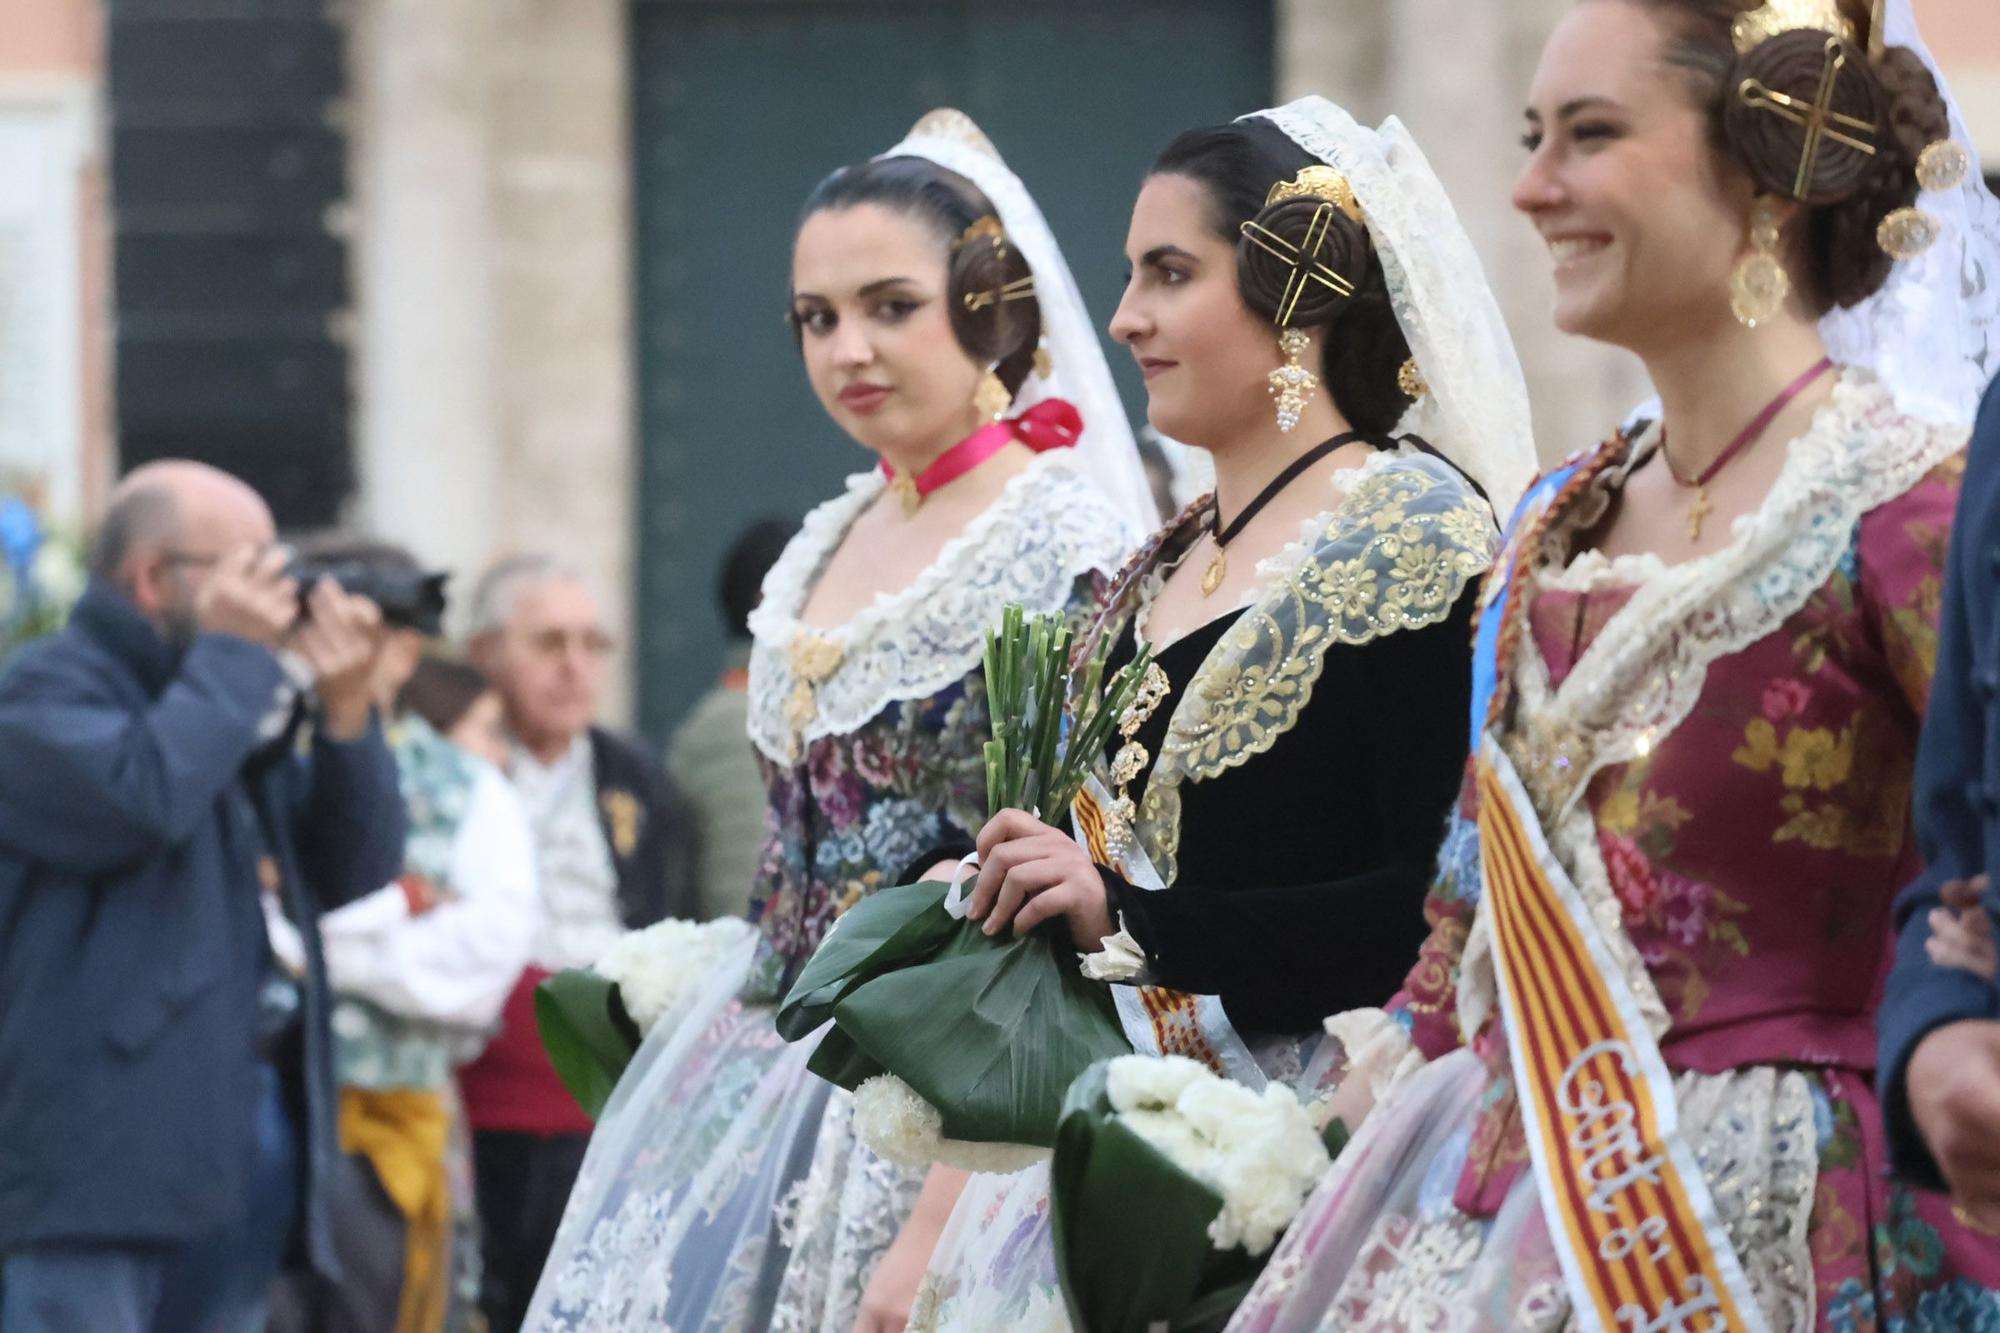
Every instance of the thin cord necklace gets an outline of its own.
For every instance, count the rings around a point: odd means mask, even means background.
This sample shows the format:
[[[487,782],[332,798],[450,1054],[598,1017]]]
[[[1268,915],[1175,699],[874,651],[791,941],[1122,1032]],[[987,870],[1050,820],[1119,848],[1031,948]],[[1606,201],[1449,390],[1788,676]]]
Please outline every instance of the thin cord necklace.
[[[1764,433],[1779,413],[1832,366],[1831,358],[1823,358],[1774,397],[1744,429],[1698,476],[1691,480],[1682,477],[1666,449],[1666,429],[1662,428],[1659,451],[1673,480],[1681,487],[1695,489],[1696,497],[1687,517],[1690,543],[1699,542],[1704,519],[1713,508],[1707,489],[1708,485],[1727,463]]]
[[[1313,464],[1345,444],[1370,437],[1362,432],[1351,431],[1335,436],[1306,451],[1272,481],[1225,527],[1221,522],[1218,503],[1211,501],[1209,530],[1217,550],[1202,576],[1199,587],[1203,597],[1211,596],[1227,576],[1226,547],[1269,502]]]

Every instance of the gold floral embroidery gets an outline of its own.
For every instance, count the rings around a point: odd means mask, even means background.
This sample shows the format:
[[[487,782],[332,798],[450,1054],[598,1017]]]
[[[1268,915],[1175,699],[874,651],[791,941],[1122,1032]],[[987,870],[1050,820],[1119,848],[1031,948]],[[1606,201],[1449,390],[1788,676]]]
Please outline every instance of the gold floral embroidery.
[[[1115,790],[1113,802],[1104,815],[1106,846],[1114,857],[1129,848],[1136,811],[1126,789],[1145,771],[1152,758],[1146,747],[1135,738],[1172,692],[1172,683],[1158,663],[1149,663],[1136,696],[1120,715],[1118,730],[1124,742],[1113,758],[1109,779]]]
[[[1757,717],[1746,725],[1745,743],[1732,754],[1732,760],[1756,773],[1768,772],[1774,765],[1782,769],[1782,780],[1787,788],[1830,791],[1846,781],[1852,769],[1854,738],[1853,728],[1844,728],[1838,735],[1825,728],[1791,727],[1780,742],[1773,722]]]
[[[1489,509],[1454,470],[1427,457],[1396,458],[1356,480],[1294,569],[1266,591],[1208,657],[1182,692],[1141,801],[1135,832],[1165,883],[1175,879],[1181,807],[1180,784],[1214,777],[1267,750],[1295,724],[1311,697],[1328,652],[1336,644],[1359,646],[1399,630],[1418,628],[1444,620],[1467,583],[1488,568],[1498,539]]]
[[[1769,719],[1755,718],[1745,727],[1745,742],[1732,753],[1733,761],[1755,773],[1777,772],[1785,789],[1778,808],[1788,818],[1772,834],[1773,843],[1800,842],[1813,849],[1867,856],[1893,855],[1905,834],[1901,813],[1907,801],[1907,783],[1893,779],[1904,767],[1895,763],[1896,729],[1876,710],[1865,710],[1838,732],[1822,727],[1790,727],[1781,735]]]
[[[881,871],[870,870],[861,877],[847,880],[843,893],[835,904],[834,913],[836,919],[852,909],[879,885],[882,877]]]
[[[794,636],[788,649],[788,662],[794,683],[785,703],[785,719],[792,733],[790,749],[795,761],[802,748],[802,735],[817,715],[817,688],[839,668],[844,655],[841,645],[830,637],[802,628]]]

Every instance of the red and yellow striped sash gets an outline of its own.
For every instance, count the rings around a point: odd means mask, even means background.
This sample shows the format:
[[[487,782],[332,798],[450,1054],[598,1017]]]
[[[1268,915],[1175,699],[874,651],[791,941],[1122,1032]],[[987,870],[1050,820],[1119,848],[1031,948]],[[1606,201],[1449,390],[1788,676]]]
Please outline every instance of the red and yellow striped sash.
[[[1485,901],[1493,929],[1513,1072],[1524,1111],[1542,1201],[1581,1327],[1626,1333],[1718,1333],[1766,1326],[1691,1153],[1680,1136],[1672,1082],[1626,981],[1592,924],[1582,899],[1550,852],[1526,796],[1505,757],[1489,739],[1479,762],[1478,802]]]

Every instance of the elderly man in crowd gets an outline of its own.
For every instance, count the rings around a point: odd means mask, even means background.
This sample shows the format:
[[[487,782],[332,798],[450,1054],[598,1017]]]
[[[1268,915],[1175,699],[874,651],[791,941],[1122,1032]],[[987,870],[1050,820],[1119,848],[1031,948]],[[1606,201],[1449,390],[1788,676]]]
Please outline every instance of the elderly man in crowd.
[[[550,557],[525,555],[488,570],[473,593],[468,655],[501,693],[512,748],[507,769],[527,809],[535,844],[539,898],[529,968],[508,1000],[499,1037],[459,1077],[474,1140],[478,1202],[484,1237],[485,1309],[495,1333],[519,1328],[587,1145],[592,1123],[571,1098],[541,1048],[533,1013],[533,989],[549,972],[594,963],[623,931],[692,912],[693,837],[686,808],[657,766],[639,746],[595,725],[611,643],[601,603],[585,578]]]
[[[399,873],[405,829],[396,775],[369,693],[380,641],[378,610],[327,580],[300,595],[264,502],[234,477],[191,462],[158,462],[135,471],[115,493],[91,558],[91,582],[66,629],[25,649],[0,678],[0,1135],[0,1331],[87,1330],[93,1333],[258,1329],[270,1281],[299,1222],[309,1262],[336,1272],[322,1193],[335,1151],[327,989],[316,939],[319,911],[380,887]],[[266,914],[290,924],[301,947],[292,966],[274,951]]]

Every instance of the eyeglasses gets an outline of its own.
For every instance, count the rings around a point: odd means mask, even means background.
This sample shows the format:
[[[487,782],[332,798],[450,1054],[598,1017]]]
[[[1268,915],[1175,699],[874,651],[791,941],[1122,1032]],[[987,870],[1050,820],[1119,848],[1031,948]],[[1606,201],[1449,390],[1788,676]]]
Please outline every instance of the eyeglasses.
[[[221,556],[212,554],[204,554],[170,549],[162,552],[162,557],[168,564],[176,566],[187,566],[200,568],[213,566],[220,562]]]

